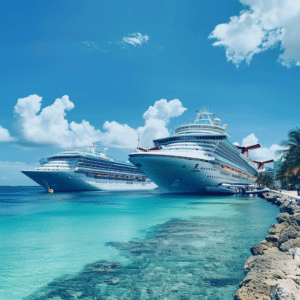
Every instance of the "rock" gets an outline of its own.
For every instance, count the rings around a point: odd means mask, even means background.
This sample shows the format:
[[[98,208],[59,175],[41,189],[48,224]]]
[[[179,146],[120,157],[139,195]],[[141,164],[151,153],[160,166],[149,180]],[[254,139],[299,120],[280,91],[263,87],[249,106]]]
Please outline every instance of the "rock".
[[[270,228],[268,231],[268,232],[271,236],[272,235],[280,234],[280,233],[284,228],[288,226],[288,223],[282,222],[284,223],[276,224],[272,224],[271,230]]]
[[[251,256],[246,262],[244,268],[245,272],[247,273],[244,280],[240,284],[239,294],[236,294],[236,299],[248,299],[242,295],[247,295],[251,299],[269,299],[271,298],[262,298],[271,293],[271,287],[278,285],[281,281],[287,279],[287,275],[296,280],[300,280],[300,260],[294,259],[290,253],[280,251],[276,248],[270,248],[262,255]],[[298,253],[299,249],[294,253]]]
[[[265,240],[262,241],[258,244],[252,247],[250,250],[253,256],[254,255],[262,255],[265,251],[266,250],[270,248],[269,243]]]
[[[276,217],[276,221],[277,220],[279,224],[284,222],[288,222],[288,221],[290,217],[290,215],[286,212],[282,213],[281,213]]]
[[[239,285],[239,289],[235,295],[234,300],[256,299],[259,300],[300,300],[300,201],[299,203],[290,197],[269,192],[270,193],[264,193],[261,197],[274,204],[280,206],[280,213],[276,218],[279,224],[273,224],[268,231],[269,235],[265,239],[250,249],[253,256],[249,257],[244,266],[245,276],[244,280]]]
[[[292,239],[285,242],[280,245],[279,248],[280,250],[285,252],[292,248],[300,248],[300,238],[294,238],[296,239]]]
[[[271,282],[267,284],[263,282],[262,283],[258,281],[259,282],[253,282],[253,285],[249,286],[244,286],[240,288],[237,292],[234,297],[234,300],[246,300],[250,299],[263,300],[270,300],[271,285],[275,283]]]
[[[299,225],[300,227],[300,214],[298,214],[295,216],[295,220],[298,226]]]
[[[300,228],[290,225],[282,230],[281,232],[278,240],[279,244],[281,244],[291,239],[295,239],[299,237],[300,237]]]
[[[300,248],[291,248],[293,249],[289,249],[289,253],[292,254],[293,259],[299,259],[300,257]]]
[[[265,237],[266,241],[269,242],[278,243],[279,238],[279,234],[275,234],[277,235],[270,235]]]
[[[282,213],[287,212],[290,214],[289,210],[288,212],[289,209],[289,204],[285,203],[284,203],[280,205],[280,212]]]
[[[250,256],[247,260],[244,265],[244,271],[246,275],[251,269],[250,266],[252,266],[252,263],[255,261],[256,257],[254,256]]]
[[[109,285],[117,285],[119,283],[120,279],[118,278],[114,278],[106,280],[104,282]]]
[[[292,225],[296,227],[298,227],[300,224],[300,213],[296,213],[291,215],[286,212],[284,213],[280,213],[276,218],[279,224],[284,223],[288,223],[286,224]]]
[[[300,289],[299,287],[293,280],[289,279],[285,279],[283,280],[279,280],[275,285],[271,286],[271,289],[270,296],[272,300],[296,300],[300,299]]]

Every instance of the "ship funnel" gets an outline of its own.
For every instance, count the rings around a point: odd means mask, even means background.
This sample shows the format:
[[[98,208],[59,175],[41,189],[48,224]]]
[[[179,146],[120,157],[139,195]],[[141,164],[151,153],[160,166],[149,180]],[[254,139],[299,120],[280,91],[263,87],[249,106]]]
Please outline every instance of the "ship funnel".
[[[215,118],[213,121],[213,125],[218,126],[220,126],[221,122],[222,121],[218,118]]]
[[[105,148],[104,150],[105,154],[105,156],[108,150],[108,148]]]

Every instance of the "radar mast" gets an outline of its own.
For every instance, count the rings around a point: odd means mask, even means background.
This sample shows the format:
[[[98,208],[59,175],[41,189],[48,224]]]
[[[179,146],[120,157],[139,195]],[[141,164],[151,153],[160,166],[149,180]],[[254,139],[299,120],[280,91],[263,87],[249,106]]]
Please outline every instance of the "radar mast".
[[[214,116],[214,114],[209,112],[209,108],[207,106],[203,106],[202,108],[201,106],[197,112],[197,116],[194,122],[194,124],[205,124],[212,125],[213,123],[210,117],[210,115]]]

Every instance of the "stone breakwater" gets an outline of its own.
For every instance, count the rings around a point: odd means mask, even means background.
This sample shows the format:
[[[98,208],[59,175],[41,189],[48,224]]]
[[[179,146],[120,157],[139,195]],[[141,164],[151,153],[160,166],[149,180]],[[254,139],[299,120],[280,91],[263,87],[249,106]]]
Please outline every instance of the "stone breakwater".
[[[271,203],[280,206],[280,213],[276,218],[278,223],[273,225],[268,231],[269,235],[258,244],[251,248],[252,256],[248,258],[244,266],[245,278],[240,282],[238,290],[234,297],[235,300],[250,300],[254,299],[259,300],[300,300],[300,201],[292,197],[273,192],[263,193],[261,197]]]

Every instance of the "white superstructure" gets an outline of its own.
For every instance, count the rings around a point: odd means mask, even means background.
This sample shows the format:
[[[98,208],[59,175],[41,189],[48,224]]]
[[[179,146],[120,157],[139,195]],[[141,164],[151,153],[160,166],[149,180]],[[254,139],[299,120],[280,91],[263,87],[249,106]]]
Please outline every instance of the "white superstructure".
[[[209,113],[207,108],[203,107],[198,113],[195,122],[192,124],[183,125],[175,129],[174,135],[159,139],[154,140],[154,148],[148,149],[138,148],[137,151],[129,155],[129,160],[136,166],[154,182],[165,191],[172,192],[204,192],[212,190],[216,191],[221,189],[221,184],[252,184],[256,181],[257,169],[257,165],[239,151],[233,144],[228,141],[229,136],[226,132],[227,124],[221,126],[221,120],[216,117],[213,121],[211,118],[212,113]]]
[[[95,151],[94,145],[86,151],[65,151],[49,157],[45,159],[40,160],[41,166],[33,170],[27,170],[22,172],[40,185],[49,190],[52,189],[55,191],[74,191],[97,190],[144,190],[153,189],[157,187],[154,183],[147,178],[140,170],[128,163],[120,162],[108,157],[104,154]]]

